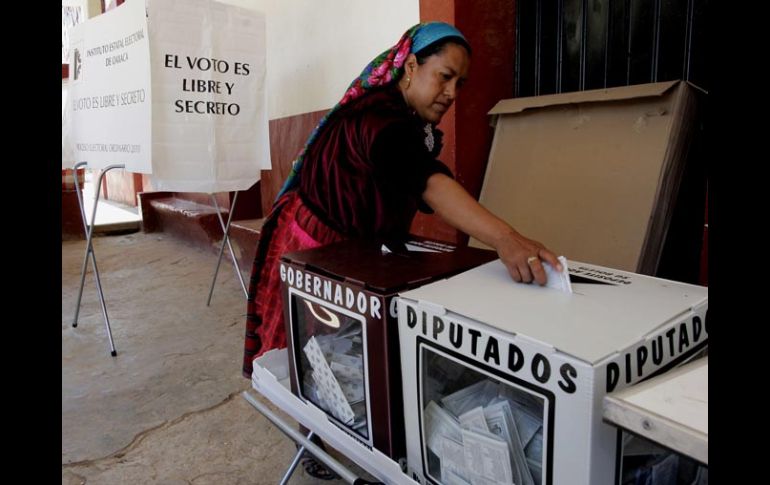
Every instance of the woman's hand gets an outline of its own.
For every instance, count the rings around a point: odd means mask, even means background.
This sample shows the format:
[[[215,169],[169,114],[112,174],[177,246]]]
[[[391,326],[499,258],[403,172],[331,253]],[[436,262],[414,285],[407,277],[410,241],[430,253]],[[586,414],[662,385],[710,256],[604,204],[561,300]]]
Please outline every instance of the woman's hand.
[[[494,248],[514,280],[518,282],[530,283],[534,280],[541,285],[546,284],[547,278],[542,261],[548,262],[558,271],[563,270],[555,254],[536,241],[527,238],[516,231],[505,222],[490,212],[469,195],[461,185],[444,174],[436,173],[430,177],[423,195],[424,201],[440,216],[454,227]]]
[[[543,265],[543,261],[547,262],[558,271],[562,271],[562,267],[558,260],[556,255],[539,242],[527,238],[509,227],[492,242],[494,248],[513,279],[518,282],[530,283],[534,280],[541,285],[545,285],[547,278]]]

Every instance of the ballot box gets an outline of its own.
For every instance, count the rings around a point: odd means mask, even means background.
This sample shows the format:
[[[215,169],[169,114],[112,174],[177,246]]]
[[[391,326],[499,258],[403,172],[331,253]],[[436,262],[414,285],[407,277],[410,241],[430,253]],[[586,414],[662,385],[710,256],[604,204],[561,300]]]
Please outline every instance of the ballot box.
[[[617,428],[602,420],[602,398],[607,394],[668,370],[705,349],[708,341],[708,288],[674,282],[574,261],[568,263],[572,293],[513,282],[501,261],[495,260],[463,273],[401,294],[398,303],[408,474],[421,483],[464,484],[569,485],[608,485],[617,483],[622,444]]]
[[[282,257],[279,268],[286,324],[292,391],[302,399],[326,412],[329,421],[366,446],[375,448],[396,461],[405,455],[396,297],[398,292],[458,273],[495,259],[495,252],[473,248],[456,248],[440,243],[421,240],[398,246],[352,241],[345,241],[314,249],[286,254]]]

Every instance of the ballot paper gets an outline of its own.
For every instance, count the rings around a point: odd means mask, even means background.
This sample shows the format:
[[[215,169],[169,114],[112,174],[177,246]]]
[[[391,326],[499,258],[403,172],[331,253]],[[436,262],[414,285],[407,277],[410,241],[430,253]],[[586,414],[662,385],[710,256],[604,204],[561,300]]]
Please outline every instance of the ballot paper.
[[[544,261],[541,261],[547,277],[547,281],[545,287],[556,289],[568,293],[573,293],[569,276],[567,259],[563,256],[559,256],[558,259],[562,267],[562,272],[558,271],[548,263]]]
[[[346,354],[338,353],[332,353],[331,357],[331,363],[337,364],[337,367],[344,367],[348,368],[351,372],[355,372],[361,374],[363,373],[363,361],[361,354],[355,355]]]
[[[461,425],[457,419],[433,401],[430,401],[425,409],[425,417],[424,422],[427,447],[440,458],[442,457],[443,441],[445,437],[462,443]]]
[[[522,447],[526,447],[534,436],[542,426],[542,419],[535,416],[526,408],[519,403],[502,397],[496,397],[485,409],[485,414],[489,422],[489,417],[488,413],[493,409],[493,405],[502,402],[508,403],[510,412],[513,416],[516,427],[518,432]]]
[[[338,377],[338,381],[345,397],[351,405],[364,400],[365,393],[362,381],[359,379],[347,379],[343,377]]]
[[[403,244],[397,243],[394,248],[397,252],[407,251],[405,252],[428,252],[433,253],[454,251],[457,247],[433,241],[417,241],[413,240]],[[384,255],[393,251],[385,243],[381,247],[381,251]]]
[[[433,253],[440,252],[437,250],[414,245],[412,244],[405,244],[401,250],[396,249],[399,253],[405,249],[408,252],[428,252]],[[387,254],[393,252],[384,243],[381,247],[382,254]]]
[[[531,394],[514,388],[510,386],[500,386],[499,391],[499,397],[507,399],[511,402],[515,419],[517,414],[517,410],[522,410],[535,418],[538,422],[543,423],[544,403],[542,399]]]
[[[321,377],[317,376],[315,370],[310,374],[315,386],[314,388],[315,392],[316,402],[325,410],[331,412],[332,408],[333,398],[326,390],[318,386],[316,383],[321,380]]]
[[[305,346],[304,351],[313,369],[312,376],[319,394],[325,403],[329,412],[335,417],[346,424],[352,424],[354,420],[355,415],[344,393],[327,362],[321,349],[316,341],[315,337],[311,337]]]
[[[359,358],[356,366],[345,365],[338,362],[339,354],[333,354],[331,358],[330,368],[334,374],[339,379],[344,378],[350,380],[357,380],[363,382],[363,366],[361,361]]]
[[[471,483],[467,481],[457,474],[449,470],[445,470],[447,471],[442,471],[441,480],[442,485],[471,485]]]
[[[466,429],[461,429],[462,440],[466,466],[470,481],[472,485],[484,484],[495,485],[510,485],[514,484],[510,458],[510,454],[507,443],[492,433]]]
[[[467,476],[464,450],[463,443],[443,435],[440,442],[441,458],[441,466],[440,470],[442,483],[446,484],[450,483],[465,484],[469,484]]]
[[[465,429],[472,429],[486,432],[490,431],[487,425],[484,408],[479,406],[464,413],[458,417],[461,427]]]
[[[461,389],[445,397],[441,401],[442,405],[449,411],[456,416],[460,416],[469,410],[479,406],[485,406],[498,395],[498,386],[496,382],[486,379]]]
[[[509,450],[512,469],[513,481],[518,485],[535,485],[529,469],[520,436],[516,426],[509,401],[505,400],[489,405],[483,409],[483,412],[489,428],[491,432],[506,441]]]

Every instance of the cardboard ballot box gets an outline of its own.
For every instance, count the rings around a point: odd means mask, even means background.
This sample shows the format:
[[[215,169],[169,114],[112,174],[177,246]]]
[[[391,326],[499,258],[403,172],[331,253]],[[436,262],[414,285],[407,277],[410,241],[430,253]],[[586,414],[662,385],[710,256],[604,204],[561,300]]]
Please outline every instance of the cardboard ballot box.
[[[548,485],[609,485],[615,483],[621,444],[618,430],[602,420],[602,399],[606,394],[662,372],[705,348],[708,340],[708,289],[577,262],[569,262],[572,294],[543,287],[514,283],[499,259],[456,276],[400,294],[398,305],[409,474],[422,483]]]
[[[282,286],[292,389],[299,397],[325,411],[330,421],[367,447],[374,447],[394,460],[405,457],[397,315],[395,298],[400,291],[455,274],[487,262],[497,257],[494,252],[472,248],[457,248],[428,241],[414,242],[393,252],[373,243],[346,241],[315,249],[286,254],[282,257],[279,270]]]

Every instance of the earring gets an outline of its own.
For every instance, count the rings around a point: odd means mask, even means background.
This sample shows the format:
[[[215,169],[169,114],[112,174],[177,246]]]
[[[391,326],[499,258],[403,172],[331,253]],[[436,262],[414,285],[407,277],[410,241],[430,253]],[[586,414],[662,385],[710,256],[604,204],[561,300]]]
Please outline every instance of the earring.
[[[407,84],[407,89],[410,85],[411,79],[408,75],[406,78]]]

